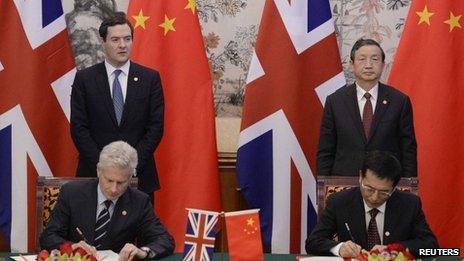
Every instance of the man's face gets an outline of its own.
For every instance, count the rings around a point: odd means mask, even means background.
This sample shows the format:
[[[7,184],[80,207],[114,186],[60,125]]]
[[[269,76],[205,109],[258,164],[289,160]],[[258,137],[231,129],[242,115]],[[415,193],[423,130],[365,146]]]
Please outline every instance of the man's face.
[[[126,190],[130,182],[131,175],[130,170],[106,167],[98,168],[99,181],[99,185],[102,192],[107,199],[112,200],[119,198]]]
[[[360,174],[360,187],[362,196],[368,206],[372,208],[377,208],[385,202],[389,198],[389,194],[393,193],[393,181],[385,179],[381,179],[374,174],[374,172],[368,169],[364,178]]]
[[[356,81],[361,87],[365,88],[370,88],[374,86],[379,80],[383,71],[384,63],[382,60],[381,50],[378,46],[374,45],[366,45],[359,48],[355,53],[354,57],[354,61],[351,60],[350,67],[356,79]]]
[[[108,33],[105,41],[101,40],[102,49],[106,56],[107,61],[112,65],[116,67],[119,67],[125,64],[128,60],[131,52],[132,40],[131,32],[130,27],[126,24],[121,25],[117,25],[108,27]]]

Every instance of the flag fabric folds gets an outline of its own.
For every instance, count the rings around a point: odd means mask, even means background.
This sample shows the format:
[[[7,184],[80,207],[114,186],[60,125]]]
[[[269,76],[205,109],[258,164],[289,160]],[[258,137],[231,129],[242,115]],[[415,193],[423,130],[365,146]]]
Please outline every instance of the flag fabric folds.
[[[434,1],[414,0],[411,6],[389,78],[389,83],[408,94],[413,104],[416,135],[418,142],[418,165],[419,193],[423,201],[423,208],[431,228],[437,236],[441,247],[464,248],[464,171],[462,156],[464,152],[464,144],[462,140],[464,129],[464,56],[464,21],[460,19],[464,11],[464,2],[451,0]]]
[[[184,261],[206,261],[213,260],[214,247],[217,230],[218,212],[214,212],[195,209],[188,209],[187,222],[187,228],[184,243]]]
[[[258,213],[260,209],[252,209],[250,210],[232,212],[226,212],[225,217],[228,245],[229,255],[230,261],[251,260],[257,261],[264,259],[261,237],[260,222]]]
[[[35,189],[37,176],[73,176],[75,172],[77,155],[69,133],[69,98],[75,71],[74,61],[68,38],[63,10],[60,0],[40,1],[0,1],[0,87],[0,235],[10,246],[13,252],[26,252],[35,250]]]
[[[127,16],[133,23],[135,29],[134,36],[132,58],[135,62],[148,66],[160,72],[165,100],[165,120],[164,133],[161,143],[156,151],[156,160],[161,188],[156,194],[156,210],[163,222],[175,238],[176,242],[182,242],[184,235],[186,208],[208,209],[214,211],[220,211],[220,196],[212,87],[212,83],[195,5],[195,1],[180,0],[158,1],[130,0]],[[177,244],[175,252],[182,252],[182,244]]]
[[[330,8],[328,0],[266,0],[255,49],[247,79],[241,129],[239,140],[237,160],[237,177],[243,193],[250,207],[260,209],[261,226],[265,250],[275,253],[304,253],[304,241],[317,221],[316,206],[315,155],[318,142],[321,117],[326,96],[345,84]]]

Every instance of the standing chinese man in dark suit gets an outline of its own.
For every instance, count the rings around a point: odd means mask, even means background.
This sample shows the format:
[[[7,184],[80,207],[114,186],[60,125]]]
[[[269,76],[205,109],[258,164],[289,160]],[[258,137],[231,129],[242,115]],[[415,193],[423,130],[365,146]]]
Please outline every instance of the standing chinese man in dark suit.
[[[417,176],[417,147],[414,129],[412,107],[409,97],[392,87],[379,82],[384,66],[385,56],[384,52],[378,43],[371,39],[360,39],[354,45],[351,51],[351,68],[357,81],[353,84],[346,85],[327,97],[322,118],[319,143],[317,154],[317,175],[352,176],[357,176],[363,159],[366,152],[376,150],[388,151],[394,155],[400,160],[403,170],[402,175],[406,177]]]
[[[150,195],[153,203],[153,191],[159,189],[159,183],[153,154],[161,140],[163,132],[164,102],[161,83],[159,74],[155,71],[137,64],[129,60],[132,45],[133,27],[122,12],[118,12],[111,17],[103,21],[99,29],[102,48],[106,56],[105,61],[76,73],[71,96],[71,132],[73,140],[79,152],[79,161],[77,169],[77,176],[83,177],[90,176],[96,177],[96,166],[101,149],[112,141],[123,140],[127,142],[138,151],[139,163],[136,174],[139,180],[138,185],[139,189]]]

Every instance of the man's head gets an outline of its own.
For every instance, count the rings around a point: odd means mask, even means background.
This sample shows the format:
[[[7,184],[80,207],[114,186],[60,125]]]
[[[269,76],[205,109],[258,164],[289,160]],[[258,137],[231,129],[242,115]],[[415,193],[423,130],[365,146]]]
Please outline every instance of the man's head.
[[[394,156],[386,152],[378,151],[373,151],[367,153],[361,169],[359,178],[361,193],[367,205],[372,208],[376,208],[383,204],[391,195],[394,191],[395,186],[396,186],[401,178],[401,164]]]
[[[370,39],[359,39],[354,44],[350,54],[350,67],[356,79],[356,81],[363,89],[370,90],[379,80],[381,76],[384,66],[385,58],[385,54],[379,43],[374,40]]]
[[[138,162],[137,153],[135,149],[127,143],[122,141],[115,141],[104,147],[100,154],[99,161],[97,165],[97,170],[99,181],[99,185],[102,192],[107,199],[112,200],[119,198],[126,190],[130,182],[131,177],[135,174],[135,170]]]
[[[126,18],[125,13],[121,12],[116,12],[116,13],[103,21],[99,28],[99,32],[102,49],[106,56],[107,61],[112,65],[116,67],[119,67],[125,64],[128,60],[130,56],[132,44],[133,31],[133,27],[130,22]]]

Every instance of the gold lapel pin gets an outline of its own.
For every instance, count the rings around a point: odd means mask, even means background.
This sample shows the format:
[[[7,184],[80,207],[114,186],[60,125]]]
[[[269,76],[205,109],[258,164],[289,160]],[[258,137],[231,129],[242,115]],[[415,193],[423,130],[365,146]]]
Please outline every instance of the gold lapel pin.
[[[138,82],[136,81],[138,81],[138,77],[134,77],[134,81]]]
[[[122,213],[123,216],[126,216],[127,215],[127,211],[125,210],[123,210]]]
[[[383,100],[383,104],[387,104],[387,101],[385,100]]]
[[[388,237],[390,234],[389,230],[388,232],[387,230],[385,233],[385,237],[386,235]]]

